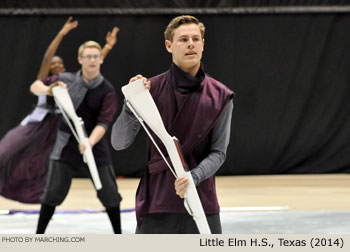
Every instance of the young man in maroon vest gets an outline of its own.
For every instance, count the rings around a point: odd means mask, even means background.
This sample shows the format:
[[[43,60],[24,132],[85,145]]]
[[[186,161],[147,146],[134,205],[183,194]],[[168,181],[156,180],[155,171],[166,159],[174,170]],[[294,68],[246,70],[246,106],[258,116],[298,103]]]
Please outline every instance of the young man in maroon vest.
[[[130,83],[140,78],[144,80],[144,84],[150,91],[160,113],[166,129],[171,136],[175,136],[179,139],[186,162],[190,170],[205,212],[212,233],[222,233],[219,213],[220,209],[217,199],[214,174],[224,162],[230,135],[231,116],[233,107],[233,92],[216,80],[205,74],[201,62],[204,45],[204,25],[192,16],[178,16],[171,21],[165,31],[165,45],[168,52],[172,54],[172,64],[167,72],[163,73],[148,80],[140,74],[131,78]],[[183,198],[189,182],[183,177],[175,178],[151,141],[148,139],[148,163],[136,194],[137,233],[199,233],[193,218],[184,209]],[[112,145],[117,150],[125,149],[132,143],[141,126],[128,108],[124,105],[123,110],[112,128]],[[163,152],[166,153],[165,148],[156,137],[156,142]]]

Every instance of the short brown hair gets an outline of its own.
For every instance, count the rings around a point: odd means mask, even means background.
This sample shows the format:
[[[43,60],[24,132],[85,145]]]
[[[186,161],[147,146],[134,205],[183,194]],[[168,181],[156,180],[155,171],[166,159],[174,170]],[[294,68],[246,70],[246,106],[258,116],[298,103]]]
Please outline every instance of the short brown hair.
[[[198,20],[198,19],[193,16],[187,15],[181,15],[183,16],[178,16],[172,19],[164,32],[165,41],[166,40],[172,41],[174,33],[175,30],[180,26],[184,24],[197,24],[199,28],[201,33],[202,39],[204,38],[205,28],[204,24]]]
[[[99,43],[98,43],[94,41],[90,40],[85,42],[79,47],[78,52],[78,56],[82,57],[83,51],[87,48],[95,48],[99,50],[101,55],[102,55],[102,49]]]

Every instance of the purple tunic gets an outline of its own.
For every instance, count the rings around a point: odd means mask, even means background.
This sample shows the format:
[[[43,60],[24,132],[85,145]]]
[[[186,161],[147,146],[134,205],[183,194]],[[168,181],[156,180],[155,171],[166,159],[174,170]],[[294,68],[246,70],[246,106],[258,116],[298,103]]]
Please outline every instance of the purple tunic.
[[[210,132],[214,124],[225,106],[233,96],[233,92],[216,80],[206,75],[197,90],[188,93],[184,95],[179,94],[168,81],[167,72],[150,79],[152,87],[151,92],[162,118],[166,129],[170,135],[177,137],[180,141],[185,159],[190,169],[195,168],[210,152]],[[184,207],[182,199],[176,195],[174,185],[175,178],[163,160],[154,146],[149,139],[148,146],[148,166],[138,188],[136,198],[136,210],[138,226],[140,226],[144,216],[149,213],[187,213]],[[197,190],[206,214],[212,214],[219,213],[219,206],[216,193],[215,181],[215,177],[211,176],[197,186]],[[165,148],[155,135],[155,138],[163,153],[166,153]]]
[[[9,131],[0,142],[0,194],[7,198],[25,203],[40,203],[40,197],[44,189],[48,167],[49,154],[51,153],[53,145],[55,141],[58,124],[59,115],[54,113],[47,113],[42,121],[29,123],[25,125],[20,125]]]
[[[52,150],[56,137],[58,125],[59,110],[55,105],[53,98],[45,95],[40,95],[36,107],[18,126],[10,130],[0,141],[0,194],[5,197],[25,203],[40,203],[40,197],[43,191],[46,181],[46,176],[48,168],[48,163],[49,155]]]

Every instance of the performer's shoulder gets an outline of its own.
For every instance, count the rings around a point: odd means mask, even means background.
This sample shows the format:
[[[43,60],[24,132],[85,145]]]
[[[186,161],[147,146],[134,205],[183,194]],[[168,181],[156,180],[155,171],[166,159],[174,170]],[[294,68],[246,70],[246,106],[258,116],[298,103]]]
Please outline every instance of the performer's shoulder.
[[[232,98],[235,94],[234,91],[233,91],[226,86],[226,85],[214,78],[207,74],[206,75],[206,81],[207,85],[213,86],[215,90],[220,91],[224,93],[226,93],[232,96]]]
[[[104,78],[104,79],[100,86],[98,87],[100,87],[100,91],[98,91],[104,95],[101,96],[109,96],[111,95],[117,99],[116,96],[116,90],[112,84],[108,80]]]
[[[219,88],[228,89],[228,87],[220,81],[214,78],[208,74],[206,74],[206,80],[208,81],[206,81],[209,85],[213,85]]]
[[[165,81],[166,77],[166,73],[168,72],[164,72],[162,73],[157,75],[150,78],[149,79],[151,82],[152,84],[152,80],[154,82],[158,82],[156,83],[160,82]]]
[[[59,80],[63,81],[64,82],[71,82],[75,80],[76,78],[77,73],[75,72],[63,72],[65,73],[61,73],[57,76],[59,76]]]
[[[156,89],[157,90],[158,90],[162,88],[166,82],[166,73],[168,72],[164,72],[164,73],[159,74],[148,79],[151,83],[151,93],[154,93]]]
[[[105,78],[104,79],[102,85],[104,85],[107,89],[112,90],[114,91],[115,89],[111,82]]]
[[[148,79],[151,83],[151,87],[150,92],[154,99],[158,96],[159,92],[162,88],[166,82],[166,72],[162,72],[164,73],[159,74]]]

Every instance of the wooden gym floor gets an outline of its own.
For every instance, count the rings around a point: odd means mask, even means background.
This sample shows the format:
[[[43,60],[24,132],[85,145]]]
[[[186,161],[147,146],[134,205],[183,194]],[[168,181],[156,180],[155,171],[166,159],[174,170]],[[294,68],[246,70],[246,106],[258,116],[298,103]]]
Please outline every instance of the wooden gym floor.
[[[224,209],[229,209],[238,210],[245,207],[256,209],[267,207],[284,207],[290,210],[350,210],[350,174],[332,174],[316,175],[272,175],[250,176],[219,176],[216,178],[217,190],[220,206]],[[69,193],[65,201],[56,209],[82,209],[86,208],[95,209],[103,209],[103,207],[97,198],[90,179],[74,179]],[[117,181],[120,192],[123,198],[121,205],[121,209],[130,209],[135,207],[134,200],[139,178],[118,178]],[[24,204],[10,200],[0,196],[0,210],[7,210],[14,209],[18,210],[35,209],[40,209],[40,204]]]

